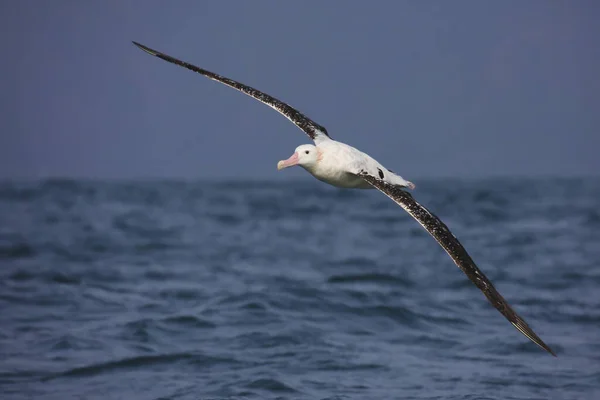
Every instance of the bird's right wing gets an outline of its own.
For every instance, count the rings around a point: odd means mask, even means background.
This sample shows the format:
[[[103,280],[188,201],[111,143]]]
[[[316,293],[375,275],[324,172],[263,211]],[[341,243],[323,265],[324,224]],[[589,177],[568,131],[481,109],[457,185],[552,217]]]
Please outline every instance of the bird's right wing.
[[[557,356],[513,309],[495,288],[491,282],[476,265],[465,249],[444,223],[435,215],[415,200],[412,195],[404,190],[399,186],[392,185],[380,179],[365,172],[361,172],[357,174],[367,182],[390,198],[404,209],[428,231],[448,254],[454,262],[483,293],[494,307],[519,331],[537,345],[551,354]]]
[[[169,62],[183,67],[226,85],[239,91],[271,107],[283,115],[309,136],[313,141],[317,142],[330,139],[326,129],[322,126],[313,121],[297,110],[289,105],[265,93],[236,81],[206,70],[152,49],[137,42],[133,41],[135,45],[147,53]]]

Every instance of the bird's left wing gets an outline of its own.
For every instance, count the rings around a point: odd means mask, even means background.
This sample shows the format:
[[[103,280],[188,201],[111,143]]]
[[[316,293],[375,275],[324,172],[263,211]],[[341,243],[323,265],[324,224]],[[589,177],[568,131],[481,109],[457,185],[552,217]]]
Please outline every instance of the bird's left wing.
[[[239,91],[271,107],[283,115],[309,136],[314,142],[330,139],[326,129],[322,126],[313,121],[297,110],[289,105],[265,93],[236,81],[198,67],[165,54],[133,41],[135,45],[147,53],[169,62],[183,67],[226,85]]]
[[[485,295],[490,302],[512,325],[533,342],[556,357],[556,355],[513,309],[495,288],[491,282],[476,265],[466,250],[443,222],[426,208],[417,202],[411,195],[399,186],[392,185],[380,179],[365,172],[361,172],[357,174],[374,187],[382,192],[399,205],[421,224],[451,257],[454,262]]]

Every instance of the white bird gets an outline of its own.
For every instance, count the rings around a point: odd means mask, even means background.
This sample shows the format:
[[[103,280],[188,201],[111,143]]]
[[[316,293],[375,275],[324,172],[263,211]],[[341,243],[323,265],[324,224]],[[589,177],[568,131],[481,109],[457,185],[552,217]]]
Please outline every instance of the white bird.
[[[236,81],[198,67],[147,47],[136,42],[132,42],[138,47],[149,54],[185,68],[233,88],[271,107],[283,115],[303,131],[314,141],[315,145],[305,144],[296,148],[292,156],[279,162],[277,166],[279,170],[297,165],[303,168],[319,180],[337,187],[348,188],[376,188],[402,207],[428,231],[448,254],[454,262],[484,294],[490,302],[512,325],[533,342],[556,357],[556,355],[512,308],[494,287],[490,281],[477,266],[464,248],[443,222],[426,208],[417,202],[405,189],[414,189],[415,185],[385,167],[368,155],[348,145],[331,139],[326,129],[287,104],[265,93]]]

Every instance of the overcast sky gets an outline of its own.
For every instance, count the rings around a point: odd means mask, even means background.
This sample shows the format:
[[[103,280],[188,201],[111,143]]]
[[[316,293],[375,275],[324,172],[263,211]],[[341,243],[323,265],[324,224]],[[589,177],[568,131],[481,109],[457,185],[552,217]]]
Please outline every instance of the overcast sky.
[[[0,1],[0,178],[56,177],[129,178],[173,177],[177,178],[240,177],[276,178],[305,176],[303,170],[276,172],[277,161],[290,156],[295,147],[310,140],[277,112],[222,85],[143,53],[131,44],[133,40],[257,88],[287,102],[327,128],[332,137],[359,148],[408,179],[443,176],[552,175],[598,175],[600,165],[600,2],[596,1],[250,1]]]

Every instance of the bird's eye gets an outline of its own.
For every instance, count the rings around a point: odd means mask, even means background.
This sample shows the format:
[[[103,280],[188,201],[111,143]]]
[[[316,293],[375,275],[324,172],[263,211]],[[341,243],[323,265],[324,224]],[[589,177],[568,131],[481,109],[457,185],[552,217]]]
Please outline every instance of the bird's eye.
[[[307,150],[306,149],[305,154],[309,154],[309,151]]]

